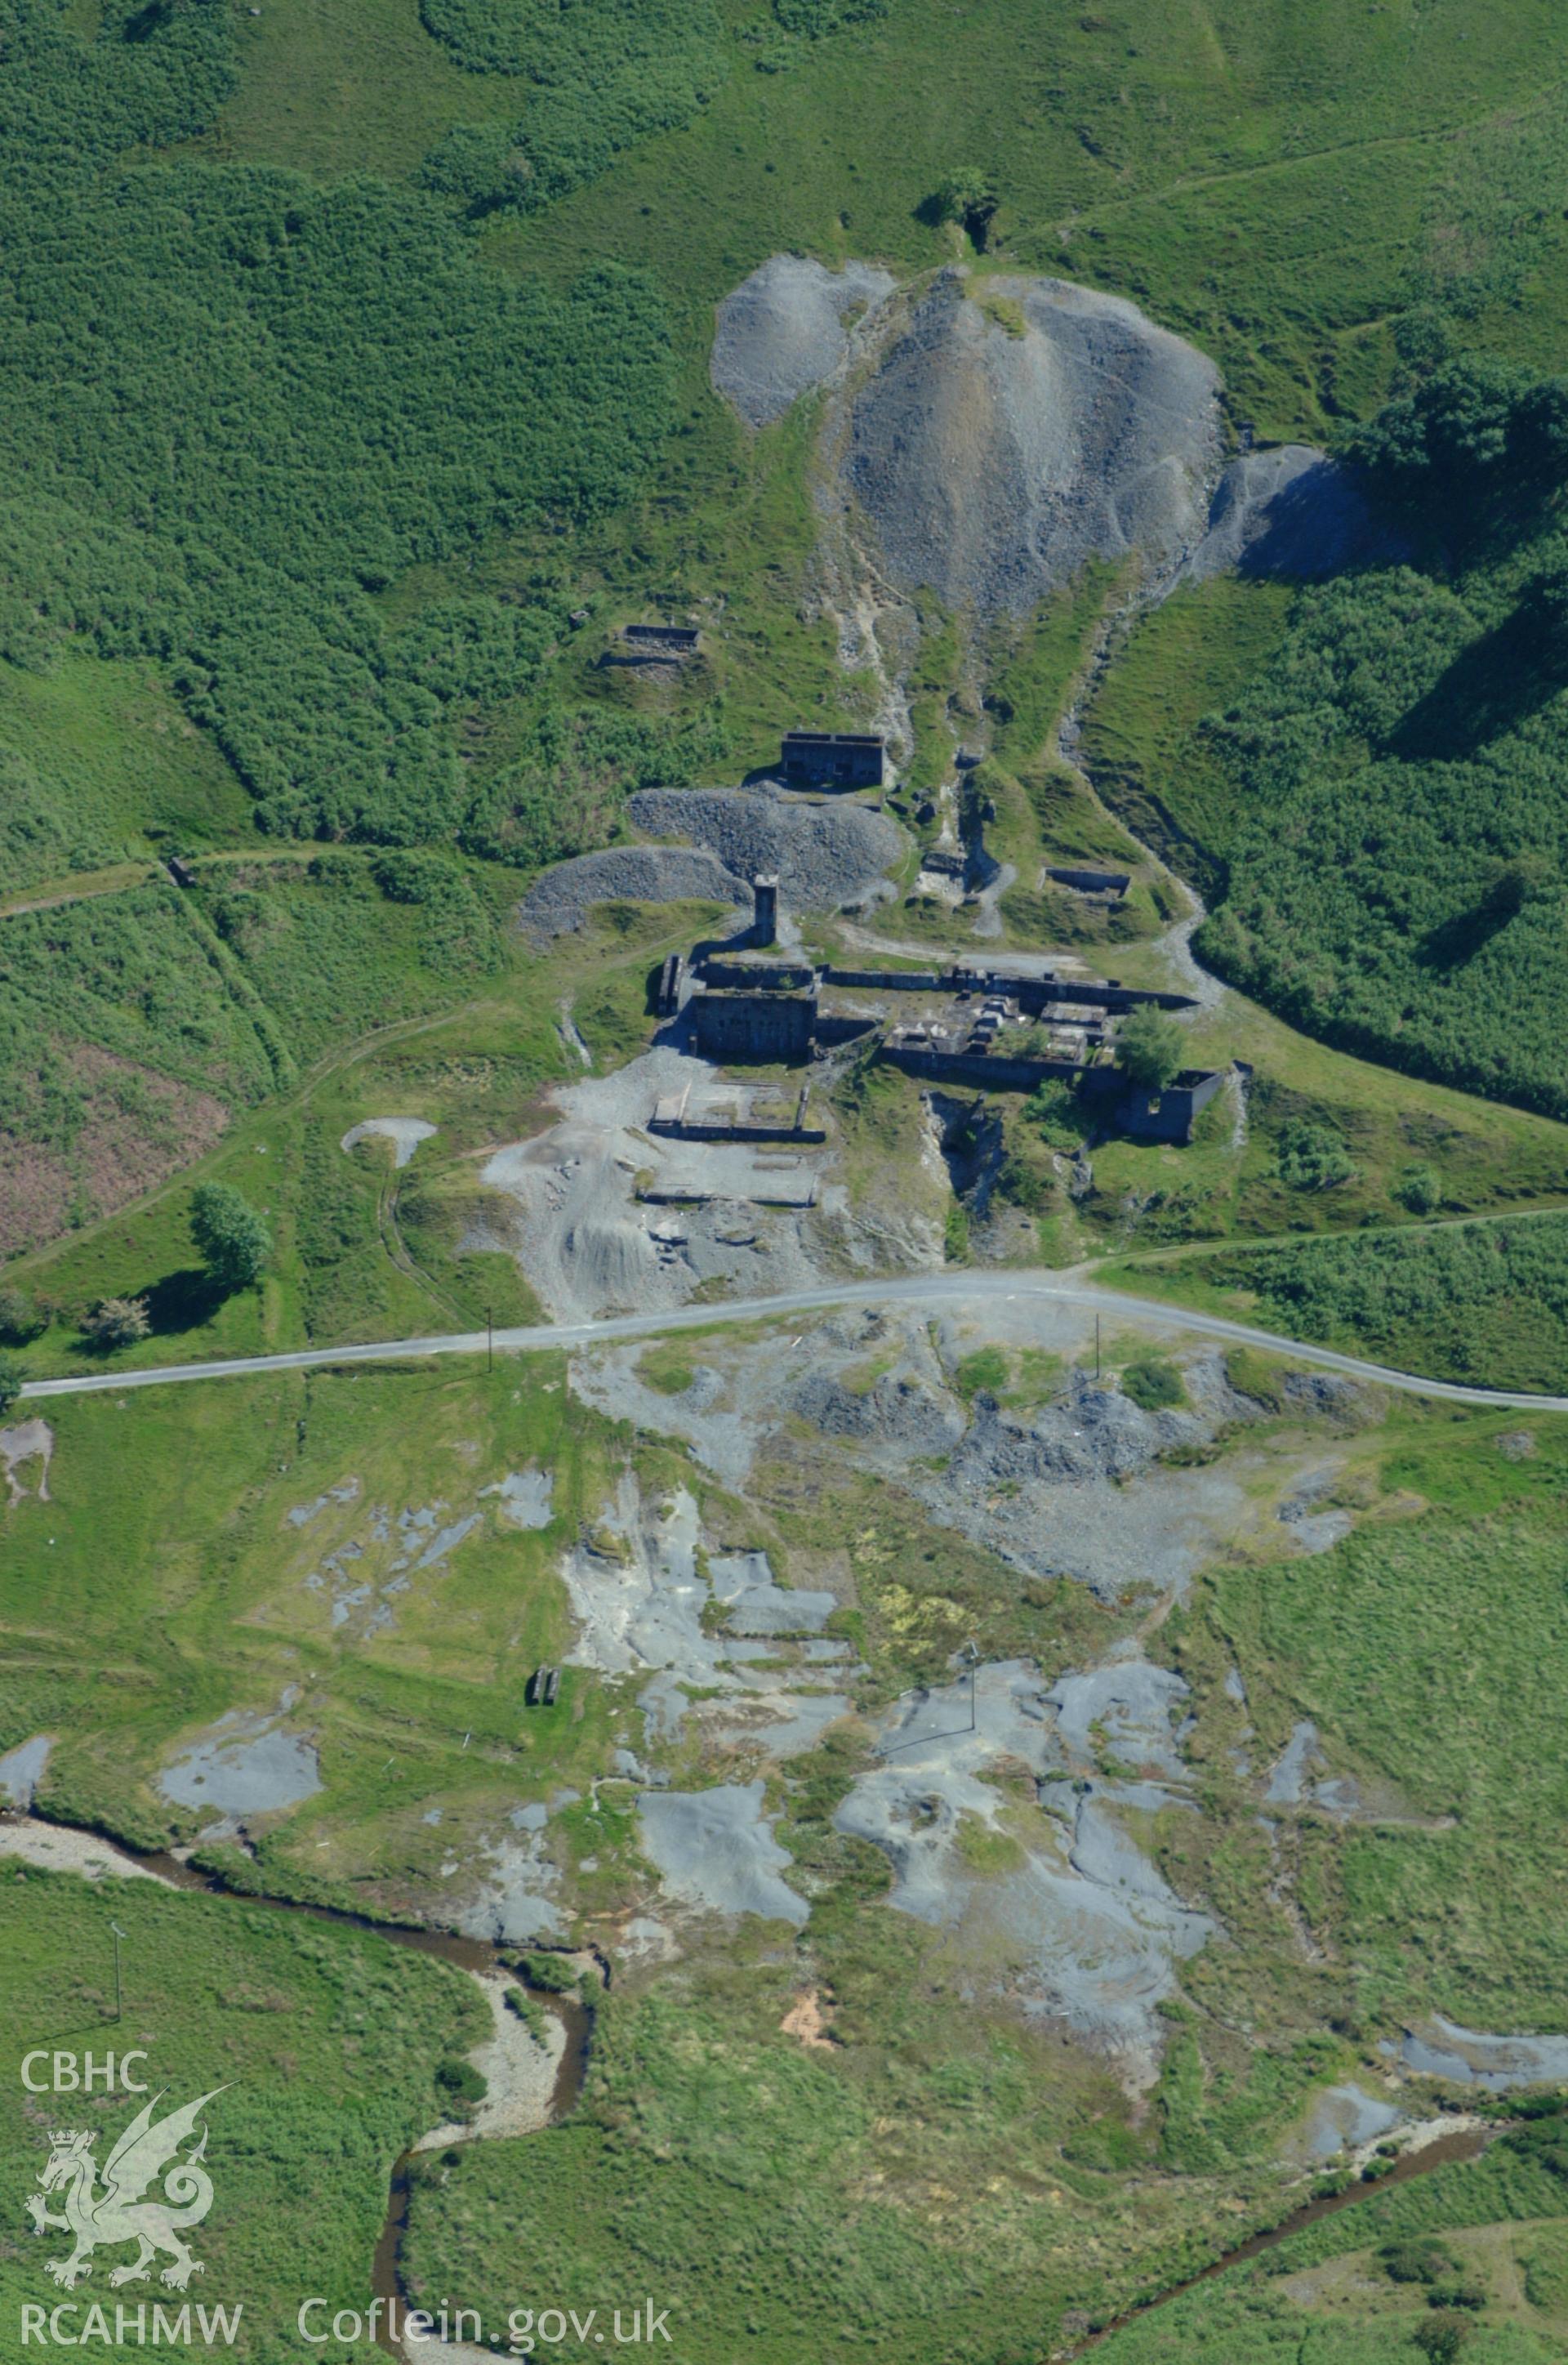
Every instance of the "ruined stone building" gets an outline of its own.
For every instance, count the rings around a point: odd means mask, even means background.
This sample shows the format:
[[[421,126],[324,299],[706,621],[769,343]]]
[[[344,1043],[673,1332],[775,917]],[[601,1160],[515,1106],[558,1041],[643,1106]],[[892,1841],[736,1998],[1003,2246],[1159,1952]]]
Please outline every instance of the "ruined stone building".
[[[846,788],[882,786],[885,775],[885,742],[881,734],[821,732],[800,729],[785,734],[781,745],[781,767],[784,779],[789,782]]]

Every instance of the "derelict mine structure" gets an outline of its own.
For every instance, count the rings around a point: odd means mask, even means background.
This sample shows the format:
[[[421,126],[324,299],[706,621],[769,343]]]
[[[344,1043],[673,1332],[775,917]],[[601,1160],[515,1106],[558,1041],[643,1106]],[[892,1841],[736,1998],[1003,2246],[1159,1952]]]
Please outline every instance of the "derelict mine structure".
[[[1143,1139],[1185,1144],[1198,1114],[1222,1087],[1226,1070],[1184,1069],[1162,1093],[1136,1089],[1114,1059],[1118,1019],[1141,1004],[1178,1013],[1196,1007],[1189,997],[1097,980],[958,962],[932,970],[855,969],[790,958],[776,949],[778,880],[767,875],[755,880],[752,925],[722,945],[703,944],[666,959],[658,989],[658,1011],[665,1018],[685,1017],[694,1048],[715,1064],[794,1064],[851,1043],[875,1037],[877,1058],[930,1082],[1031,1093],[1048,1079],[1070,1082],[1096,1119]],[[899,997],[907,1015],[866,1007],[866,997]]]

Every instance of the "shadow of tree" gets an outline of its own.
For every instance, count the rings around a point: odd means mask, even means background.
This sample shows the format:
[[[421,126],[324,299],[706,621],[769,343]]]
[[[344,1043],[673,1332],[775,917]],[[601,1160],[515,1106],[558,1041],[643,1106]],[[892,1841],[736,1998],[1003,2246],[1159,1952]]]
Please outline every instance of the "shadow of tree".
[[[1390,753],[1407,760],[1463,759],[1512,731],[1568,688],[1568,643],[1538,617],[1518,609],[1506,621],[1462,650],[1428,691],[1407,712],[1388,743]]]
[[[140,1294],[145,1301],[152,1331],[159,1335],[177,1334],[197,1328],[211,1319],[224,1301],[226,1292],[205,1268],[185,1268],[167,1274]]]
[[[1418,941],[1415,958],[1420,968],[1449,970],[1462,967],[1476,957],[1507,924],[1513,913],[1487,902],[1480,902],[1434,926]]]

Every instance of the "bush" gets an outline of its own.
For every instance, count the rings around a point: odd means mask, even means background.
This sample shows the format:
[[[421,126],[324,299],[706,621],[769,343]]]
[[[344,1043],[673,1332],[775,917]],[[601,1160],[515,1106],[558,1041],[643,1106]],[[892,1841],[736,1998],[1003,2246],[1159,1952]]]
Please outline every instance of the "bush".
[[[151,1321],[146,1299],[140,1298],[108,1297],[99,1301],[82,1321],[83,1335],[92,1346],[107,1351],[129,1346],[146,1339],[151,1334]]]
[[[1411,1213],[1423,1216],[1434,1213],[1441,1204],[1441,1183],[1432,1168],[1418,1163],[1407,1169],[1395,1187],[1394,1194],[1397,1201]]]
[[[773,0],[774,15],[783,29],[814,39],[823,38],[849,26],[879,18],[887,14],[889,0]]]
[[[451,2104],[467,2114],[485,2098],[488,2090],[487,2080],[468,2060],[449,2057],[438,2063],[434,2075],[436,2087]]]
[[[1453,2261],[1428,2237],[1417,2236],[1392,2241],[1384,2246],[1378,2254],[1379,2261],[1389,2280],[1400,2284],[1419,2283],[1431,2286],[1443,2275],[1453,2271]]]
[[[1471,2330],[1470,2323],[1462,2315],[1443,2314],[1417,2326],[1412,2336],[1414,2343],[1425,2355],[1430,2365],[1453,2365]]]
[[[1288,1188],[1304,1191],[1317,1191],[1331,1188],[1352,1178],[1356,1170],[1342,1138],[1328,1128],[1297,1120],[1282,1128],[1277,1149],[1277,1165],[1280,1177]]]
[[[0,1289],[0,1342],[16,1346],[25,1345],[42,1334],[48,1326],[49,1317],[28,1293],[15,1286]]]
[[[978,249],[983,251],[1000,200],[991,176],[978,166],[967,166],[953,173],[939,185],[932,202],[936,219],[960,223]]]
[[[215,1282],[226,1291],[237,1291],[251,1286],[259,1279],[272,1250],[272,1238],[263,1218],[233,1186],[214,1182],[198,1186],[192,1198],[191,1229],[194,1241]]]
[[[1458,2308],[1473,2314],[1485,2308],[1489,2296],[1484,2285],[1473,2277],[1463,2277],[1451,2281],[1434,2284],[1428,2293],[1428,2304],[1435,2309],[1453,2310]]]
[[[0,1422],[6,1418],[20,1395],[23,1384],[23,1372],[13,1355],[0,1351]]]
[[[1125,1367],[1120,1376],[1122,1393],[1141,1408],[1149,1412],[1174,1407],[1185,1402],[1185,1387],[1178,1369],[1164,1358],[1146,1356]]]
[[[565,1993],[573,1991],[577,1986],[577,1972],[571,1963],[561,1956],[546,1953],[531,1952],[520,1957],[520,1968],[531,1987],[545,1992]]]
[[[1040,1084],[1024,1105],[1023,1114],[1050,1148],[1066,1152],[1075,1151],[1082,1143],[1086,1130],[1083,1109],[1072,1086],[1063,1079],[1047,1079]]]

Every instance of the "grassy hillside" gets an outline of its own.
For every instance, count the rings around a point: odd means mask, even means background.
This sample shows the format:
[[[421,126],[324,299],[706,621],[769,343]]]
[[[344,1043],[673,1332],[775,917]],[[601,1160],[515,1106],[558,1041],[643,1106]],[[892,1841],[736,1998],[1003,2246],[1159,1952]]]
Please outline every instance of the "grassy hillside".
[[[499,960],[492,913],[457,867],[437,857],[385,857],[377,867],[355,856],[329,854],[312,860],[221,864],[184,895],[163,879],[118,893],[14,914],[0,922],[0,998],[12,1053],[0,1091],[0,1240],[17,1251],[109,1211],[213,1146],[238,1114],[294,1083],[331,1042],[453,1002]]]
[[[1567,1014],[1561,951],[1568,818],[1561,787],[1568,738],[1568,573],[1559,528],[1568,462],[1568,386],[1465,353],[1454,322],[1435,312],[1410,317],[1399,335],[1404,360],[1392,402],[1346,442],[1391,525],[1407,536],[1411,562],[1302,590],[1283,618],[1278,598],[1236,583],[1183,595],[1135,633],[1126,665],[1108,678],[1090,736],[1091,762],[1112,801],[1155,831],[1215,903],[1198,945],[1206,960],[1295,1023],[1365,1057],[1562,1115],[1567,1109],[1559,1048]]]

